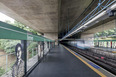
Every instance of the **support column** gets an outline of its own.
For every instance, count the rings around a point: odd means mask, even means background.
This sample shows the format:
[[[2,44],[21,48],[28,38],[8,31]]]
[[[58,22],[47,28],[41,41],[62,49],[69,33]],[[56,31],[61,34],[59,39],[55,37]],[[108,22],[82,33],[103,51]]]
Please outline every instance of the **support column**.
[[[24,72],[26,76],[27,68],[27,40],[22,40],[21,42],[23,49],[23,54],[24,58],[23,56],[24,62]]]
[[[44,33],[44,37],[51,39],[51,40],[55,40],[55,45],[58,45],[58,33],[56,32],[47,32],[49,33]]]

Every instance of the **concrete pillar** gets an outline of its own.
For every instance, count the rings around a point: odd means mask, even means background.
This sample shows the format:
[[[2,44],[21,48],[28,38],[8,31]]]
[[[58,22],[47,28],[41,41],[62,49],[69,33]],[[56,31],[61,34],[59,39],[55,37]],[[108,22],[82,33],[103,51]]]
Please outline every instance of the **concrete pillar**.
[[[91,40],[89,39],[93,40],[94,36],[94,34],[88,34],[82,33],[81,35],[81,39],[87,40]]]
[[[55,40],[55,45],[58,45],[58,33],[57,32],[53,33],[55,32],[47,32],[49,33],[44,33],[44,37],[48,38],[52,40]]]

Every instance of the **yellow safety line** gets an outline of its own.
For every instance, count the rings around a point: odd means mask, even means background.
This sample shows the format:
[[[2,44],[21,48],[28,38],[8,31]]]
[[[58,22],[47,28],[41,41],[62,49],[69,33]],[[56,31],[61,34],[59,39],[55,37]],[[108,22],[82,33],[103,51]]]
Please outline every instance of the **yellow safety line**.
[[[112,53],[116,53],[116,51],[112,51]]]
[[[108,77],[93,67],[81,58],[75,54],[70,50],[64,46],[65,50],[66,49],[76,57],[79,59],[89,67],[98,74],[102,77]]]

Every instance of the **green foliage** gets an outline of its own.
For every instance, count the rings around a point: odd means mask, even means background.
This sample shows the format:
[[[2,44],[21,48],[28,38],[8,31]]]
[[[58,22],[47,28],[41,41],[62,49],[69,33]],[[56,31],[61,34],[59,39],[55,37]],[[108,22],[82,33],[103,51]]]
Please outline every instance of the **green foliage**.
[[[1,66],[0,68],[0,76],[2,76],[5,72],[4,68],[3,70]]]
[[[116,28],[108,30],[107,30],[100,32],[96,33],[95,35],[94,33],[94,37],[101,37],[108,36],[116,34]]]
[[[36,42],[28,41],[28,45],[27,50],[29,53],[28,54],[29,58],[31,58],[36,55],[36,48],[38,43]]]
[[[21,43],[20,42],[19,40],[12,40],[4,39],[0,39],[0,49],[4,50],[6,53],[11,53],[15,51],[15,47],[17,43]]]
[[[6,23],[10,24],[22,29],[33,33],[34,34],[40,35],[38,32],[32,29],[27,26],[26,26],[21,23],[17,21],[14,21],[14,23],[11,23],[11,22],[7,20]]]
[[[31,42],[27,48],[28,51],[31,52],[32,52],[32,48],[34,51],[37,46],[37,42]]]

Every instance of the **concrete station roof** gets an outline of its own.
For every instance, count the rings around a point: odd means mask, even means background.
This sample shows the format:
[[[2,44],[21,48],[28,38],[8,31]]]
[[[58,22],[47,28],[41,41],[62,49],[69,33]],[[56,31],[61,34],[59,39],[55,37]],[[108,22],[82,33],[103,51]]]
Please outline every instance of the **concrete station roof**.
[[[0,11],[5,14],[28,26],[29,26],[34,29],[38,31],[43,33],[50,32],[58,32],[58,13],[61,13],[59,14],[60,16],[60,20],[63,22],[61,23],[66,23],[67,21],[66,16],[67,18],[68,8],[69,10],[69,16],[70,22],[76,21],[75,20],[88,6],[92,1],[93,0],[0,0]],[[63,26],[60,26],[59,31],[65,30],[64,29],[66,24],[60,24]],[[60,12],[58,12],[58,7],[59,9]],[[60,7],[57,6],[60,5]]]
[[[28,26],[29,26],[37,31],[42,32],[40,33],[51,32],[58,32],[58,0],[0,0],[0,11],[5,14]]]
[[[69,24],[69,30],[73,27],[88,14],[91,10],[97,6],[98,0],[0,0],[0,12],[1,12],[13,18],[27,26],[28,26],[41,33],[57,33],[53,35],[59,34],[59,37],[61,37],[62,33],[66,34],[66,30]],[[85,32],[88,33],[90,32]]]
[[[70,29],[74,26],[85,16],[87,15],[85,13],[82,17],[81,15],[93,1],[94,0],[61,0],[60,15],[60,21],[59,32],[66,32],[66,28],[68,27],[68,24]],[[88,11],[87,9],[86,13]]]

